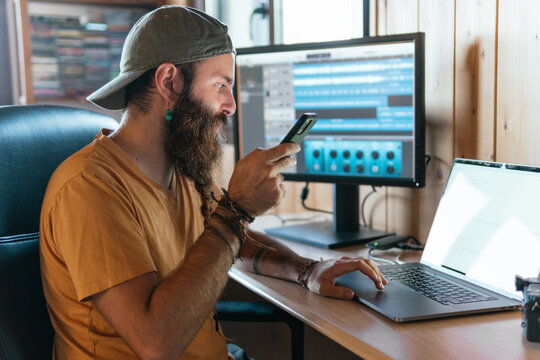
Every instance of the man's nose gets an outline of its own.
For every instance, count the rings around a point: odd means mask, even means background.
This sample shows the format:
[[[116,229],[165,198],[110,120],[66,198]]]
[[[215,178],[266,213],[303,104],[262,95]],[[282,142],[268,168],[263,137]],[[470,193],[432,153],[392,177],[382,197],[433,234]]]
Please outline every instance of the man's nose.
[[[236,103],[232,94],[231,92],[230,96],[229,94],[223,103],[222,103],[220,111],[226,115],[227,116],[231,116],[235,113],[236,109]]]

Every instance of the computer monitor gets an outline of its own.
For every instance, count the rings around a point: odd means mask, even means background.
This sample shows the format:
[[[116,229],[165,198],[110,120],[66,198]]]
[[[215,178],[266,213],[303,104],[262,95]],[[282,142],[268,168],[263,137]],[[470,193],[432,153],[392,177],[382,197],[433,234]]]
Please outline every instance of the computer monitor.
[[[423,187],[425,175],[424,39],[424,33],[413,33],[387,36],[369,37],[343,41],[259,47],[238,49],[236,58],[237,136],[237,159],[258,147],[267,148],[278,144],[297,118],[304,112],[316,112],[319,120],[302,144],[302,151],[297,154],[297,165],[283,173],[285,180],[334,183],[334,223],[313,223],[306,226],[286,226],[266,231],[273,235],[328,248],[352,245],[387,235],[385,231],[368,228],[359,224],[359,184],[382,186]]]

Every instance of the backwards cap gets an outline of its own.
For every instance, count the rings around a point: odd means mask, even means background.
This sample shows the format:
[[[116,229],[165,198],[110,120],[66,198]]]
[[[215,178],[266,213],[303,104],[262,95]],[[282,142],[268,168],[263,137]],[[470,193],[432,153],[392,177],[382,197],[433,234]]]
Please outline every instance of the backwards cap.
[[[127,36],[123,48],[120,65],[120,72],[118,76],[88,96],[87,100],[103,108],[111,110],[118,110],[125,108],[125,87],[150,69],[156,68],[164,62],[170,62],[176,65],[205,59],[221,55],[235,52],[225,24],[199,10],[188,7],[170,5],[161,7],[146,14],[137,21]]]

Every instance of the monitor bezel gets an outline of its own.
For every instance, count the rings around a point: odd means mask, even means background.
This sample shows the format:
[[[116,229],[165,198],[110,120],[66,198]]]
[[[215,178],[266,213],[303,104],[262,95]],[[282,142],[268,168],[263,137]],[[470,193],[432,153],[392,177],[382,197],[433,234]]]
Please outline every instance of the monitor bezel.
[[[415,81],[414,112],[415,121],[414,128],[414,141],[415,145],[414,164],[414,177],[408,178],[375,177],[361,176],[348,176],[330,175],[282,173],[285,180],[303,182],[318,182],[338,184],[352,184],[382,186],[394,186],[419,188],[425,186],[425,74],[425,33],[414,33],[367,37],[346,40],[312,43],[306,43],[262,46],[236,49],[236,56],[286,51],[315,50],[338,47],[394,42],[413,41],[415,50],[415,73],[414,71]],[[241,130],[239,126],[238,111],[234,115],[233,127],[236,162],[240,159],[240,144]],[[235,81],[234,92],[235,99],[238,99],[238,89]],[[238,74],[238,65],[236,64],[236,71]]]

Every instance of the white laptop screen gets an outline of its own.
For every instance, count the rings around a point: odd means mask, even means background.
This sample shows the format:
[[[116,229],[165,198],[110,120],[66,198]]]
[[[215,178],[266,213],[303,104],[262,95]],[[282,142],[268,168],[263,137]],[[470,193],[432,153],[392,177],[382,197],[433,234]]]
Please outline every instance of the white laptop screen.
[[[432,266],[441,267],[465,275],[468,279],[484,284],[493,289],[501,290],[507,295],[520,299],[522,294],[515,291],[514,278],[516,274],[528,277],[536,277],[540,270],[540,168],[457,159],[454,163],[436,213],[421,261]]]

